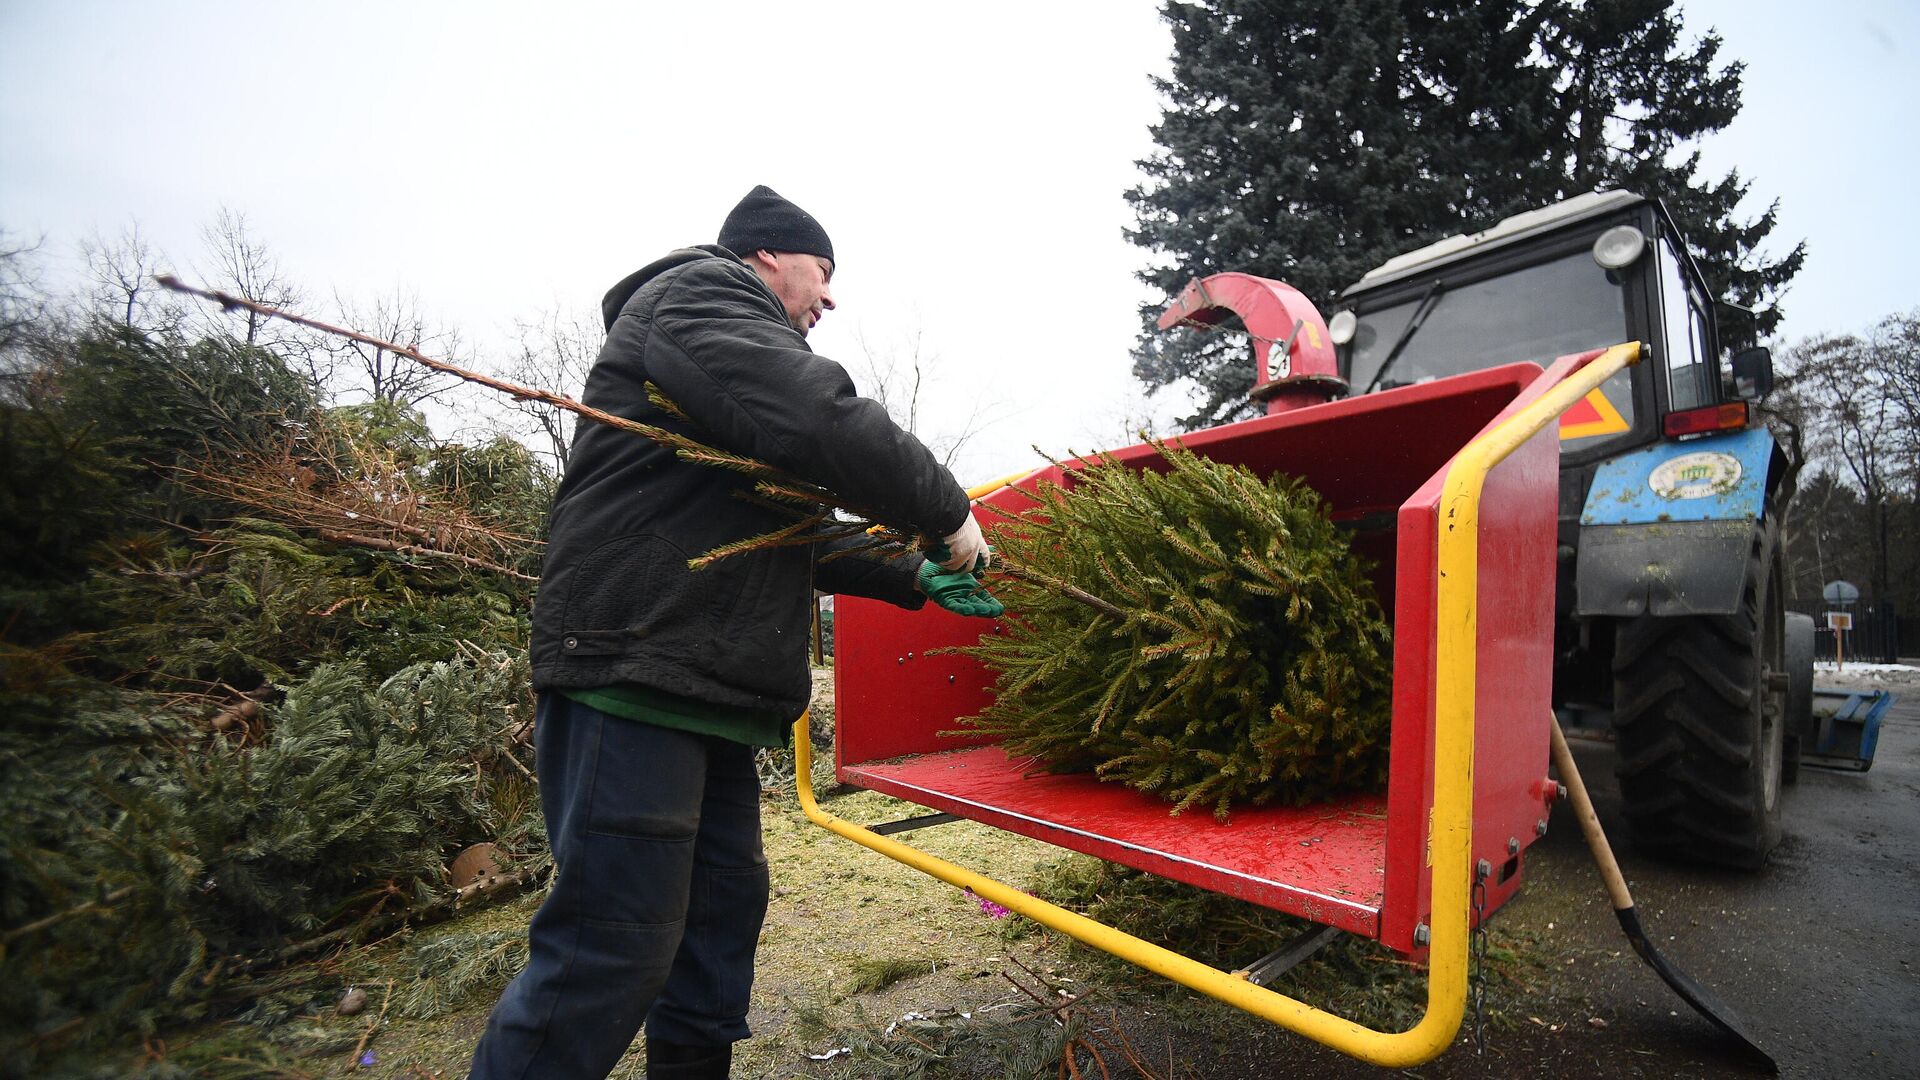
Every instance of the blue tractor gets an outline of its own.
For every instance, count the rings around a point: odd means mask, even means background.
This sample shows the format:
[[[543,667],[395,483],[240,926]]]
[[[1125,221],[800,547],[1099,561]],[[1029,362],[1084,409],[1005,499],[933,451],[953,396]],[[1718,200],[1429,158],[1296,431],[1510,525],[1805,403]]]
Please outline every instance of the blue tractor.
[[[1781,787],[1796,776],[1800,740],[1811,722],[1813,627],[1810,617],[1786,613],[1779,531],[1797,471],[1752,408],[1772,388],[1771,354],[1748,340],[1723,361],[1746,312],[1714,302],[1669,213],[1659,201],[1623,191],[1589,193],[1391,258],[1345,291],[1327,327],[1350,393],[1377,392],[1521,360],[1541,361],[1634,339],[1645,344],[1643,361],[1604,384],[1562,419],[1554,696],[1566,719],[1612,714],[1625,814],[1640,849],[1678,858],[1757,868],[1780,839]]]

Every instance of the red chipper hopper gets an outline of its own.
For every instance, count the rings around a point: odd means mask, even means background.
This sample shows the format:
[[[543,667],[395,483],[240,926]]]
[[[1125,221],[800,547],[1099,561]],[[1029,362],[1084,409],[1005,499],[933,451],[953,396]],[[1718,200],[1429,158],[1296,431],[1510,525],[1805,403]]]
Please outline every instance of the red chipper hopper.
[[[1548,777],[1558,454],[1553,418],[1586,391],[1579,388],[1632,361],[1633,346],[1561,359],[1548,371],[1523,363],[1355,398],[1325,400],[1342,390],[1325,324],[1300,294],[1281,284],[1234,273],[1191,284],[1161,324],[1238,316],[1255,340],[1264,416],[1179,437],[1179,444],[1210,459],[1299,476],[1319,493],[1375,568],[1374,582],[1395,629],[1388,789],[1303,807],[1235,807],[1225,824],[1202,812],[1171,816],[1167,802],[1087,775],[1048,775],[980,737],[946,735],[988,701],[992,676],[971,658],[928,652],[971,642],[1002,627],[929,607],[914,613],[848,597],[836,607],[836,768],[841,781],[1337,927],[1407,953],[1432,951],[1434,1000],[1419,1045],[1368,1030],[1240,981],[1278,1004],[1241,1000],[1228,975],[1153,948],[1114,947],[1098,924],[1060,928],[1278,1022],[1380,1063],[1425,1061],[1449,1042],[1460,1015],[1450,997],[1475,906],[1490,914],[1516,892],[1528,847],[1542,834],[1556,786]],[[1040,481],[1066,482],[1051,466],[979,498],[1009,510],[1031,504],[1025,492]],[[907,862],[903,848],[810,808],[817,820]],[[1142,444],[1112,452],[1127,466],[1156,467],[1156,451]],[[1024,893],[976,887],[975,891],[1026,913]],[[976,510],[990,531],[997,517]]]

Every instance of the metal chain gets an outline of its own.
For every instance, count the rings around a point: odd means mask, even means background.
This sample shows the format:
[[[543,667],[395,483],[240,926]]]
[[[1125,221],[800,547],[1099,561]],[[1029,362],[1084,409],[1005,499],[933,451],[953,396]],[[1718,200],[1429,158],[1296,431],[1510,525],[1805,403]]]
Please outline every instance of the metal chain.
[[[1475,917],[1475,925],[1470,941],[1471,969],[1471,1001],[1473,1013],[1473,1033],[1477,1055],[1484,1055],[1486,956],[1488,933],[1486,925],[1486,880],[1490,869],[1484,860],[1477,866],[1472,893],[1472,904]]]

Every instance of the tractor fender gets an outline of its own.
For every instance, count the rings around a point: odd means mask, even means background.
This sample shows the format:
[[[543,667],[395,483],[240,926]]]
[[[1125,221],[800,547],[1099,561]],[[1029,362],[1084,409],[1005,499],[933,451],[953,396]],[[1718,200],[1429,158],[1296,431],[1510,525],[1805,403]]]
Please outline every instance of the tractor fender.
[[[1603,463],[1596,472],[1581,514],[1576,561],[1576,615],[1617,617],[1731,614],[1738,610],[1750,570],[1749,547],[1755,527],[1765,521],[1774,492],[1786,474],[1786,459],[1764,427],[1674,442],[1662,442]]]

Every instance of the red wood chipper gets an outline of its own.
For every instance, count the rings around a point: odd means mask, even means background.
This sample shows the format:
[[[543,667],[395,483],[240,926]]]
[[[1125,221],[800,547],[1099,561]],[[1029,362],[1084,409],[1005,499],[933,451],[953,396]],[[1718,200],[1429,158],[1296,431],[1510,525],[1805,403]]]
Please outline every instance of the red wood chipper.
[[[836,771],[841,782],[909,800],[934,813],[866,829],[820,810],[800,769],[802,806],[816,823],[1044,924],[1290,1029],[1377,1064],[1407,1066],[1431,1059],[1451,1044],[1465,1011],[1469,931],[1519,888],[1528,847],[1543,833],[1557,786],[1548,776],[1559,414],[1639,355],[1634,344],[1559,359],[1547,367],[1513,364],[1366,396],[1329,400],[1343,391],[1324,321],[1295,289],[1248,275],[1224,274],[1193,283],[1169,308],[1161,325],[1239,318],[1254,343],[1261,417],[1181,436],[1177,443],[1209,459],[1301,477],[1352,532],[1355,548],[1375,564],[1374,583],[1395,630],[1388,789],[1303,807],[1236,808],[1224,824],[1205,814],[1170,815],[1168,804],[1122,785],[1038,771],[982,738],[947,734],[987,702],[992,676],[975,661],[945,650],[1002,629],[930,607],[915,613],[848,597],[836,608]],[[1265,988],[1248,972],[1223,972],[925,854],[887,835],[958,816],[1317,921],[1430,962],[1427,1016],[1407,1032],[1377,1032]],[[1071,483],[1064,470],[1051,466],[976,495],[1007,511],[1026,507],[1037,482]],[[1112,451],[1129,468],[1164,465],[1150,445]],[[998,516],[975,510],[990,532]],[[804,720],[795,744],[807,754]]]

